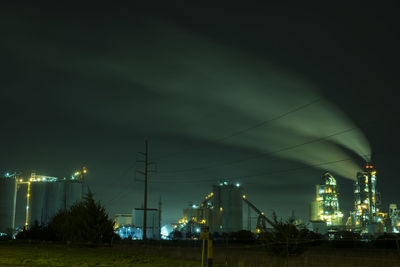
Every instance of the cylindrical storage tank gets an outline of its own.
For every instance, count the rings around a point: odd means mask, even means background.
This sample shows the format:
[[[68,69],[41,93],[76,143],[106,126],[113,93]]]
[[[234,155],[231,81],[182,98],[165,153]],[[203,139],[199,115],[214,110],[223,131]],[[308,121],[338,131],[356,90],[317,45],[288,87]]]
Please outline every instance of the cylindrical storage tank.
[[[241,185],[235,185],[226,181],[218,185],[214,185],[213,190],[214,197],[213,204],[214,207],[213,212],[213,223],[210,227],[212,231],[215,231],[228,233],[243,230],[243,209],[242,205],[243,199],[243,191]]]
[[[65,191],[64,187],[65,185],[66,184],[61,181],[56,181],[52,182],[46,182],[46,211],[44,217],[44,223],[49,223],[56,213],[60,212],[59,211],[64,209],[64,199]]]
[[[30,185],[30,192],[29,215],[29,226],[32,226],[36,220],[39,224],[43,224],[47,222],[45,222],[46,216],[46,212],[47,206],[46,208],[47,192],[47,183],[45,182],[31,182]]]
[[[65,204],[67,209],[73,205],[74,204],[81,201],[82,199],[82,185],[81,181],[77,180],[65,180]]]
[[[66,190],[65,187],[65,183],[62,181],[58,181],[57,184],[57,193],[58,191],[56,198],[56,212],[57,214],[60,210],[64,210],[66,208],[65,199],[65,194]]]
[[[14,202],[16,195],[16,185],[17,187],[16,181],[14,177],[10,177],[6,176],[7,177],[0,177],[0,233],[9,233],[13,229],[14,213]]]
[[[221,191],[222,195],[221,194],[222,205],[224,209],[222,213],[222,218],[223,232],[234,232],[238,231],[243,230],[242,222],[243,220],[243,210],[242,205],[243,201],[242,197],[243,193],[242,192],[242,188],[232,185],[228,187],[224,187]]]
[[[24,227],[26,220],[26,207],[28,203],[27,202],[27,192],[28,184],[26,183],[19,183],[18,185],[17,194],[16,213],[15,226],[17,229],[20,228],[22,229]]]

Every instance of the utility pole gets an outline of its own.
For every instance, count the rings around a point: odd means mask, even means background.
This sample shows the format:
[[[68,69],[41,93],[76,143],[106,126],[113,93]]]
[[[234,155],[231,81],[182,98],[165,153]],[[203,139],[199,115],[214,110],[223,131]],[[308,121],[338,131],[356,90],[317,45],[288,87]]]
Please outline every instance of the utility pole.
[[[145,140],[145,162],[144,181],[144,207],[143,230],[143,240],[146,241],[147,235],[147,203],[148,177],[148,142],[149,141]]]
[[[144,196],[143,223],[143,240],[146,241],[147,237],[147,203],[148,183],[148,175],[150,171],[148,170],[148,166],[154,163],[150,162],[149,163],[148,142],[149,141],[145,140],[145,151],[144,153],[140,152],[138,152],[144,156],[144,160],[137,160],[137,162],[143,162],[144,164],[144,171],[137,171],[140,173],[144,175]]]
[[[162,212],[161,210],[162,206],[161,196],[160,194],[159,203],[159,214],[158,229],[158,233],[160,241],[161,239],[161,224],[162,216],[161,218]]]

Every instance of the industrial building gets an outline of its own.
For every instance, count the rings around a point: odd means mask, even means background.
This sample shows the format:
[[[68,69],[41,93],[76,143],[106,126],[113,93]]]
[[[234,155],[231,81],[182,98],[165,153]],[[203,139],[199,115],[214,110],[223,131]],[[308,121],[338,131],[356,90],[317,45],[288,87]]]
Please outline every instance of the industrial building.
[[[354,184],[355,208],[355,224],[361,227],[365,227],[372,222],[373,222],[374,216],[377,212],[376,201],[377,203],[376,194],[376,170],[373,170],[373,165],[367,164],[364,172],[357,172],[357,179]]]
[[[342,221],[343,215],[339,208],[338,195],[338,188],[336,180],[329,172],[325,172],[322,176],[322,183],[316,186],[316,199],[310,204],[310,220],[315,232],[317,227],[320,233],[325,231],[328,232],[345,229],[349,231],[357,232],[364,234],[378,235],[387,232],[386,226],[388,219],[388,214],[380,211],[378,207],[380,200],[380,195],[376,189],[376,171],[371,163],[367,163],[363,171],[357,172],[354,184],[354,210],[350,214],[345,225]],[[392,226],[396,224],[397,205],[390,206],[392,217]],[[393,229],[387,231],[395,231],[398,229],[394,226]],[[322,227],[322,223],[326,223],[327,228]]]
[[[33,171],[28,178],[20,176],[15,173],[12,174],[8,173],[0,177],[0,232],[5,233],[14,233],[17,229],[25,227],[26,228],[36,222],[40,224],[45,224],[49,223],[52,217],[60,210],[68,209],[72,205],[82,199],[83,179],[83,175],[87,171],[83,167],[82,172],[78,172],[69,178],[60,178],[42,175],[38,175]],[[18,220],[16,224],[16,217]]]
[[[122,239],[128,239],[141,240],[143,237],[143,226],[144,212],[144,208],[134,208],[131,214],[116,214],[114,221],[114,227],[115,233],[119,235]],[[147,208],[147,230],[147,238],[156,240],[160,239],[161,235],[161,209]]]
[[[49,223],[51,219],[58,211],[67,209],[72,205],[82,199],[82,181],[75,176],[61,179],[54,177],[39,175],[32,173],[28,183],[29,191],[28,203],[27,209],[29,210],[27,214],[28,220],[28,225],[32,225],[36,221],[40,224],[45,224]]]
[[[133,225],[132,218],[132,214],[117,214],[115,215],[114,224],[114,229],[116,229],[125,226],[131,226]]]
[[[257,218],[257,222],[254,229],[256,233],[259,233],[261,228],[265,228],[267,219],[261,211],[247,199],[243,192],[243,187],[238,183],[233,183],[229,181],[223,181],[213,185],[213,191],[205,196],[204,200],[199,205],[191,203],[190,202],[189,207],[183,209],[183,215],[182,217],[175,226],[175,228],[183,232],[187,236],[194,236],[201,230],[203,226],[208,226],[211,233],[225,233],[236,232],[244,229],[243,220],[243,207],[248,207],[247,213],[248,217],[247,228],[251,231],[251,222],[250,211],[256,212]]]
[[[376,188],[377,177],[376,176],[376,170],[371,163],[367,163],[363,171],[357,173],[356,180],[354,183],[354,211],[350,212],[350,215],[347,221],[346,226],[349,230],[361,233],[363,234],[378,235],[392,230],[386,228],[386,223],[388,219],[388,214],[380,211],[378,207],[380,204],[380,195]]]
[[[397,205],[395,204],[390,204],[389,207],[389,213],[390,225],[390,229],[387,230],[391,232],[392,233],[399,233],[400,231],[400,212],[397,208]]]
[[[354,183],[354,211],[351,212],[346,225],[350,230],[362,233],[375,235],[383,233],[387,231],[385,221],[387,220],[388,214],[380,211],[378,207],[380,203],[380,195],[377,191],[376,187],[377,181],[376,171],[372,164],[367,163],[363,171],[357,173],[356,180]]]
[[[119,235],[122,239],[136,239],[135,236],[140,234],[140,232],[138,228],[134,227],[132,218],[132,214],[116,214],[114,220],[114,227],[115,233]]]
[[[322,180],[321,184],[316,185],[316,199],[311,203],[310,212],[310,219],[312,223],[317,224],[320,222],[325,222],[327,226],[338,226],[342,225],[343,213],[340,211],[338,197],[338,189],[336,179],[328,172],[324,172],[322,176]]]
[[[16,198],[17,186],[17,177],[15,173],[6,173],[0,177],[0,235],[5,234],[12,232],[15,227]]]
[[[213,203],[214,211],[212,214],[212,220],[210,226],[210,231],[213,230],[213,232],[226,232],[226,233],[239,231],[243,229],[243,192],[242,187],[238,184],[233,184],[225,181],[213,186]]]
[[[180,228],[184,228],[186,232],[196,232],[204,225],[208,226],[210,232],[227,233],[243,230],[243,190],[239,183],[235,184],[228,181],[222,181],[213,186],[213,191],[205,197],[204,201],[199,204],[201,205],[191,205],[183,210],[183,216],[178,224]]]

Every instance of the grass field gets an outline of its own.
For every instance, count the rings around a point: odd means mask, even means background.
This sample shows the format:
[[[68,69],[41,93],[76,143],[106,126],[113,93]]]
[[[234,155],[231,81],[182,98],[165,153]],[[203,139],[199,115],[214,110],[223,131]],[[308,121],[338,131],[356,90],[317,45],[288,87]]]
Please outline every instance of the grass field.
[[[23,244],[0,244],[0,266],[137,266],[142,267],[159,266],[173,267],[186,266],[184,267],[200,266],[199,262],[186,260],[178,260],[165,257],[161,257],[143,254],[127,249],[104,247],[96,248],[59,245]]]
[[[184,266],[200,266],[200,246],[178,243],[153,244],[145,246],[139,243],[125,244],[118,244],[111,247],[92,247],[86,246],[36,243],[0,242],[0,267],[7,266],[140,266],[146,267],[155,266],[175,267]],[[214,248],[214,266],[249,267],[315,267],[319,266],[326,267],[383,267],[400,266],[400,255],[397,250],[385,249],[343,248],[339,249],[318,247],[309,249],[299,256],[291,257],[287,260],[281,257],[273,256],[260,247],[238,245],[229,247],[218,246]],[[224,265],[225,261],[229,265]]]

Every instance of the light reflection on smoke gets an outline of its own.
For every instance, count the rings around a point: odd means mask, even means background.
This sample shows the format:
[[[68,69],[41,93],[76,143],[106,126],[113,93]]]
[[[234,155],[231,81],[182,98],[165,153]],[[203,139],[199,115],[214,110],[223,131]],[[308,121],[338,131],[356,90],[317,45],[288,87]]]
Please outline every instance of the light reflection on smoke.
[[[183,123],[197,124],[195,128],[168,129],[210,140],[275,117],[304,104],[321,99],[308,107],[258,128],[225,140],[227,144],[249,148],[264,153],[316,139],[324,138],[338,132],[350,130],[344,133],[333,136],[325,140],[274,154],[277,156],[294,160],[310,165],[350,158],[345,149],[352,151],[368,162],[371,153],[369,144],[364,135],[341,110],[320,95],[313,85],[278,68],[270,66],[263,62],[241,56],[234,52],[186,34],[179,33],[179,43],[172,37],[164,37],[163,41],[167,45],[158,51],[152,58],[168,58],[165,62],[154,61],[157,71],[152,73],[151,67],[142,69],[138,73],[132,70],[131,78],[135,81],[153,88],[162,93],[173,93],[189,103],[190,115],[182,111],[187,104],[179,105],[173,109],[170,119]],[[349,161],[322,167],[353,180],[359,168],[356,163]],[[215,111],[216,117],[222,107],[230,111],[218,120],[211,118],[207,120],[193,121],[193,117],[200,117],[204,110]],[[149,54],[141,58],[151,59]],[[180,50],[180,46],[186,49]]]
[[[350,129],[355,129],[324,140],[281,152],[273,155],[311,165],[348,158],[348,149],[369,162],[370,147],[366,138],[346,114],[319,94],[318,89],[310,82],[266,62],[241,55],[238,52],[184,32],[169,28],[166,35],[162,29],[152,29],[152,36],[136,34],[134,39],[127,40],[125,36],[114,36],[116,40],[124,40],[110,45],[112,53],[99,56],[82,55],[76,56],[70,51],[58,52],[51,55],[52,50],[44,51],[40,45],[30,45],[33,52],[30,56],[55,67],[97,77],[101,76],[126,85],[140,85],[152,92],[154,96],[143,96],[132,90],[134,96],[123,99],[123,104],[116,101],[106,101],[101,105],[84,98],[85,104],[92,115],[107,120],[128,125],[141,123],[131,119],[133,114],[141,113],[145,104],[128,104],[134,101],[138,103],[151,103],[151,107],[159,112],[151,112],[145,115],[145,121],[157,121],[157,131],[181,134],[205,140],[214,140],[240,130],[281,115],[295,108],[319,99],[316,103],[263,126],[225,140],[225,144],[242,147],[266,153],[328,136],[338,132]],[[359,167],[352,161],[322,167],[353,180]],[[148,127],[154,131],[154,125],[149,126],[143,123],[143,128]],[[41,57],[41,49],[48,57]],[[75,97],[70,103],[77,102]]]

